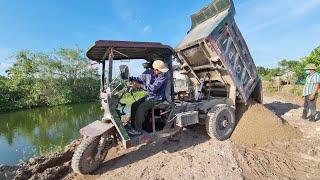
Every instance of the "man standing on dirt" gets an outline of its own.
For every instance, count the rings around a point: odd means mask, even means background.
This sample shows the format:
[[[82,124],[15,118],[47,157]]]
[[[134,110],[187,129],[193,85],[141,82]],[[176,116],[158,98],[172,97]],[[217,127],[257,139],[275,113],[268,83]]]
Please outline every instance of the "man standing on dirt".
[[[131,107],[131,122],[133,129],[129,128],[127,132],[133,135],[137,135],[141,134],[143,123],[149,110],[155,105],[161,102],[166,100],[165,93],[166,88],[169,78],[168,72],[169,70],[166,64],[161,60],[155,60],[152,65],[153,69],[144,72],[142,76],[138,77],[130,77],[129,80],[133,82],[133,88],[141,88],[147,91],[147,96],[133,103]]]
[[[316,121],[315,117],[316,113],[316,105],[319,87],[320,80],[320,76],[319,73],[315,72],[315,71],[317,68],[315,64],[309,64],[304,68],[307,75],[308,75],[306,79],[306,83],[303,90],[304,104],[302,118],[305,119],[309,119],[309,121],[313,121],[314,122]],[[310,109],[310,116],[308,117],[307,118],[308,112]]]

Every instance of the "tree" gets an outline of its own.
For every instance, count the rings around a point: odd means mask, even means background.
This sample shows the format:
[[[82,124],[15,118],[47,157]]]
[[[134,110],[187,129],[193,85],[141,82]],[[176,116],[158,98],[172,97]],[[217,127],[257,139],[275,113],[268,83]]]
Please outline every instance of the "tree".
[[[304,65],[311,63],[315,64],[318,68],[319,71],[320,69],[320,46],[316,48],[310,53],[310,55],[304,58],[302,58],[302,61]]]
[[[261,67],[257,67],[258,72],[262,79],[265,80],[272,80],[272,78],[281,74],[281,69],[279,67],[275,68],[266,68],[259,66]]]
[[[72,101],[80,102],[84,99],[89,99],[96,98],[99,91],[99,79],[98,70],[90,68],[88,64],[88,60],[85,56],[83,50],[76,48],[77,49],[59,48],[54,50],[54,57],[53,57],[56,62],[60,62],[61,66],[60,73],[65,80],[67,84],[70,88],[72,92]]]
[[[283,71],[288,71],[286,70],[294,71],[295,67],[297,67],[300,63],[299,61],[287,60],[283,59],[285,60],[281,60],[278,64]]]
[[[307,74],[306,76],[304,68],[307,64],[311,63],[315,64],[318,68],[317,71],[320,72],[320,45],[319,47],[315,48],[308,56],[300,58],[300,62],[296,67],[295,65],[294,71],[296,74],[298,78],[298,79],[302,79],[306,78]]]
[[[262,76],[266,76],[268,74],[269,70],[268,68],[265,68],[261,66],[258,66],[257,69],[259,75]]]
[[[100,87],[98,71],[90,68],[88,60],[82,50],[75,48],[59,48],[50,53],[23,51],[18,52],[12,57],[15,61],[14,65],[7,70],[8,77],[0,77],[0,89],[2,93],[0,96],[0,111],[4,111],[12,109],[27,108],[42,106],[53,106],[70,103],[75,103],[79,102],[96,100],[98,97]]]

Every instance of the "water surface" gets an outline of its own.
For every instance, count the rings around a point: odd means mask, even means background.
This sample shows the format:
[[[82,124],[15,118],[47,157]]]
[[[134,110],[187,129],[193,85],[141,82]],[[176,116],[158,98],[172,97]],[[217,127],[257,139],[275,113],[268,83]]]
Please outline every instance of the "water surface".
[[[52,152],[64,146],[73,140],[78,138],[80,136],[79,131],[80,128],[102,117],[102,113],[99,102],[95,102],[93,103],[88,103],[48,108],[40,108],[0,114],[0,164],[13,165],[17,164],[21,160],[26,160],[38,154]]]

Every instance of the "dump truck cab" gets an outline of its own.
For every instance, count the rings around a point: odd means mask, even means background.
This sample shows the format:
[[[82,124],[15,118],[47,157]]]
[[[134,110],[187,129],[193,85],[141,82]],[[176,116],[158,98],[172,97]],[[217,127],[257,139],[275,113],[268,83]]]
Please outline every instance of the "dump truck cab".
[[[181,73],[187,75],[196,87],[196,92],[202,93],[206,96],[225,97],[232,99],[233,103],[247,103],[250,97],[252,97],[260,102],[262,101],[261,90],[261,85],[257,70],[245,41],[234,20],[235,10],[232,0],[216,0],[206,7],[191,16],[192,23],[191,28],[183,39],[175,49],[177,61],[181,64]]]

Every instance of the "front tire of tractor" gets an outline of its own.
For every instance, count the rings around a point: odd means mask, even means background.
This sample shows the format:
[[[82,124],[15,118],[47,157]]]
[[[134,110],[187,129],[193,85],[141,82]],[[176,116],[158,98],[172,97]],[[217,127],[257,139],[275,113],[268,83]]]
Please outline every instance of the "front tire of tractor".
[[[211,138],[215,138],[219,140],[219,141],[223,141],[229,139],[231,135],[235,128],[236,124],[235,112],[234,108],[231,107],[227,105],[221,105],[223,106],[219,106],[216,108],[211,112],[210,112],[208,120],[206,122],[206,129],[208,134]]]
[[[72,168],[75,173],[84,174],[89,174],[96,170],[101,164],[105,158],[109,149],[110,148],[107,148],[103,149],[103,152],[100,158],[97,159],[96,156],[98,149],[99,143],[101,136],[97,137],[87,137],[83,139],[81,143],[77,148],[73,156],[71,164]]]

